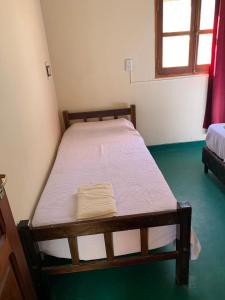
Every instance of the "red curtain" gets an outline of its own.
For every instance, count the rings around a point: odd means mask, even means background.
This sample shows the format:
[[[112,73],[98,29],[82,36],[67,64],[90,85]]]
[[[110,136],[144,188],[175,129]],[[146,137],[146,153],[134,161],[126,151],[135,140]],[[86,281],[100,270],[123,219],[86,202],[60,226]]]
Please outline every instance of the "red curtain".
[[[225,0],[220,0],[216,8],[216,12],[215,17],[213,38],[212,55],[212,59],[209,71],[209,78],[207,99],[205,116],[204,121],[203,127],[207,129],[210,124],[217,123],[225,123]]]

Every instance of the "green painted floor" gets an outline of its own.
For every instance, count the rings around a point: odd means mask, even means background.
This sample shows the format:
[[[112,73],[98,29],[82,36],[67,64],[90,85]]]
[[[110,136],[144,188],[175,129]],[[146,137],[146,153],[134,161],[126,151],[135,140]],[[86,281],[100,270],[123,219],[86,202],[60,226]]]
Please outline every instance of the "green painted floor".
[[[201,155],[202,143],[191,143],[187,144],[167,146],[153,147],[151,151],[155,159],[176,197],[178,201],[189,201],[193,208],[193,219],[192,224],[200,240],[203,249],[200,258],[196,261],[191,262],[190,269],[190,283],[188,287],[179,287],[175,285],[175,265],[174,261],[153,263],[142,265],[81,273],[56,276],[50,278],[51,292],[51,299],[57,300],[61,299],[66,300],[74,299],[81,300],[107,300],[168,299],[177,299],[181,300],[192,299],[199,299],[203,300],[214,299],[225,299],[225,186],[219,183],[215,177],[210,173],[205,176],[201,160]]]

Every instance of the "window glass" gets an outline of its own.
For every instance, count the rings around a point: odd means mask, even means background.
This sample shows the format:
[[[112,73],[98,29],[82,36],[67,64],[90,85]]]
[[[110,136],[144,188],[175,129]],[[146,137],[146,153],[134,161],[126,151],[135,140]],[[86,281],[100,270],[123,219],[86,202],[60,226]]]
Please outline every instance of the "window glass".
[[[213,35],[211,34],[201,34],[200,33],[199,38],[198,54],[197,63],[198,65],[209,64],[211,63],[211,59],[212,43],[212,39]]]
[[[189,60],[189,52],[190,36],[186,35],[184,36],[180,36],[164,37],[163,40],[163,67],[171,67],[184,66],[188,66]]]
[[[163,0],[163,32],[173,32],[186,31],[190,31],[191,17],[191,0]]]
[[[202,0],[201,5],[201,13],[200,24],[200,28],[201,30],[208,29],[212,29],[213,27],[214,22],[215,6],[215,0]]]

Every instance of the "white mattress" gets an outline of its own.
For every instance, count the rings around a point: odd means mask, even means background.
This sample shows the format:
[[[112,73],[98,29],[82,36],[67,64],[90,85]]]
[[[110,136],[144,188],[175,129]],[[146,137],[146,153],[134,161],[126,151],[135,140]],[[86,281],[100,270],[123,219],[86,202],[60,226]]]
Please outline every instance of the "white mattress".
[[[223,160],[225,160],[225,123],[222,123],[218,124],[213,124],[209,126],[207,133],[206,140],[206,144],[208,148],[212,151],[219,157]]]
[[[176,209],[177,202],[156,164],[146,147],[142,138],[130,122],[124,119],[117,120],[74,124],[64,133],[53,168],[37,207],[32,222],[33,227],[38,226],[76,221],[75,220],[76,201],[74,196],[79,186],[85,184],[112,183],[119,216],[133,214]],[[103,234],[79,237],[78,241],[79,255],[81,260],[97,259],[106,257]],[[113,233],[115,255],[122,255],[140,251],[140,243],[139,230],[126,231]],[[149,249],[159,248],[174,241],[176,237],[176,229],[174,225],[149,229]],[[67,258],[71,258],[67,239],[39,242],[39,246],[42,251],[53,256]]]

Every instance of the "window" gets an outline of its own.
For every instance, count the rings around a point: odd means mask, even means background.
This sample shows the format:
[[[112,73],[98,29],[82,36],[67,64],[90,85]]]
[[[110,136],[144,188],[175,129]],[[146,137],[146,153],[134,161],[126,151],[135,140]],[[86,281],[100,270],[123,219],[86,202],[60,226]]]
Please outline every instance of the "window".
[[[208,73],[209,65],[211,61],[211,54],[213,34],[214,16],[219,4],[219,0],[156,0],[156,77],[167,76],[172,76],[202,73]]]

